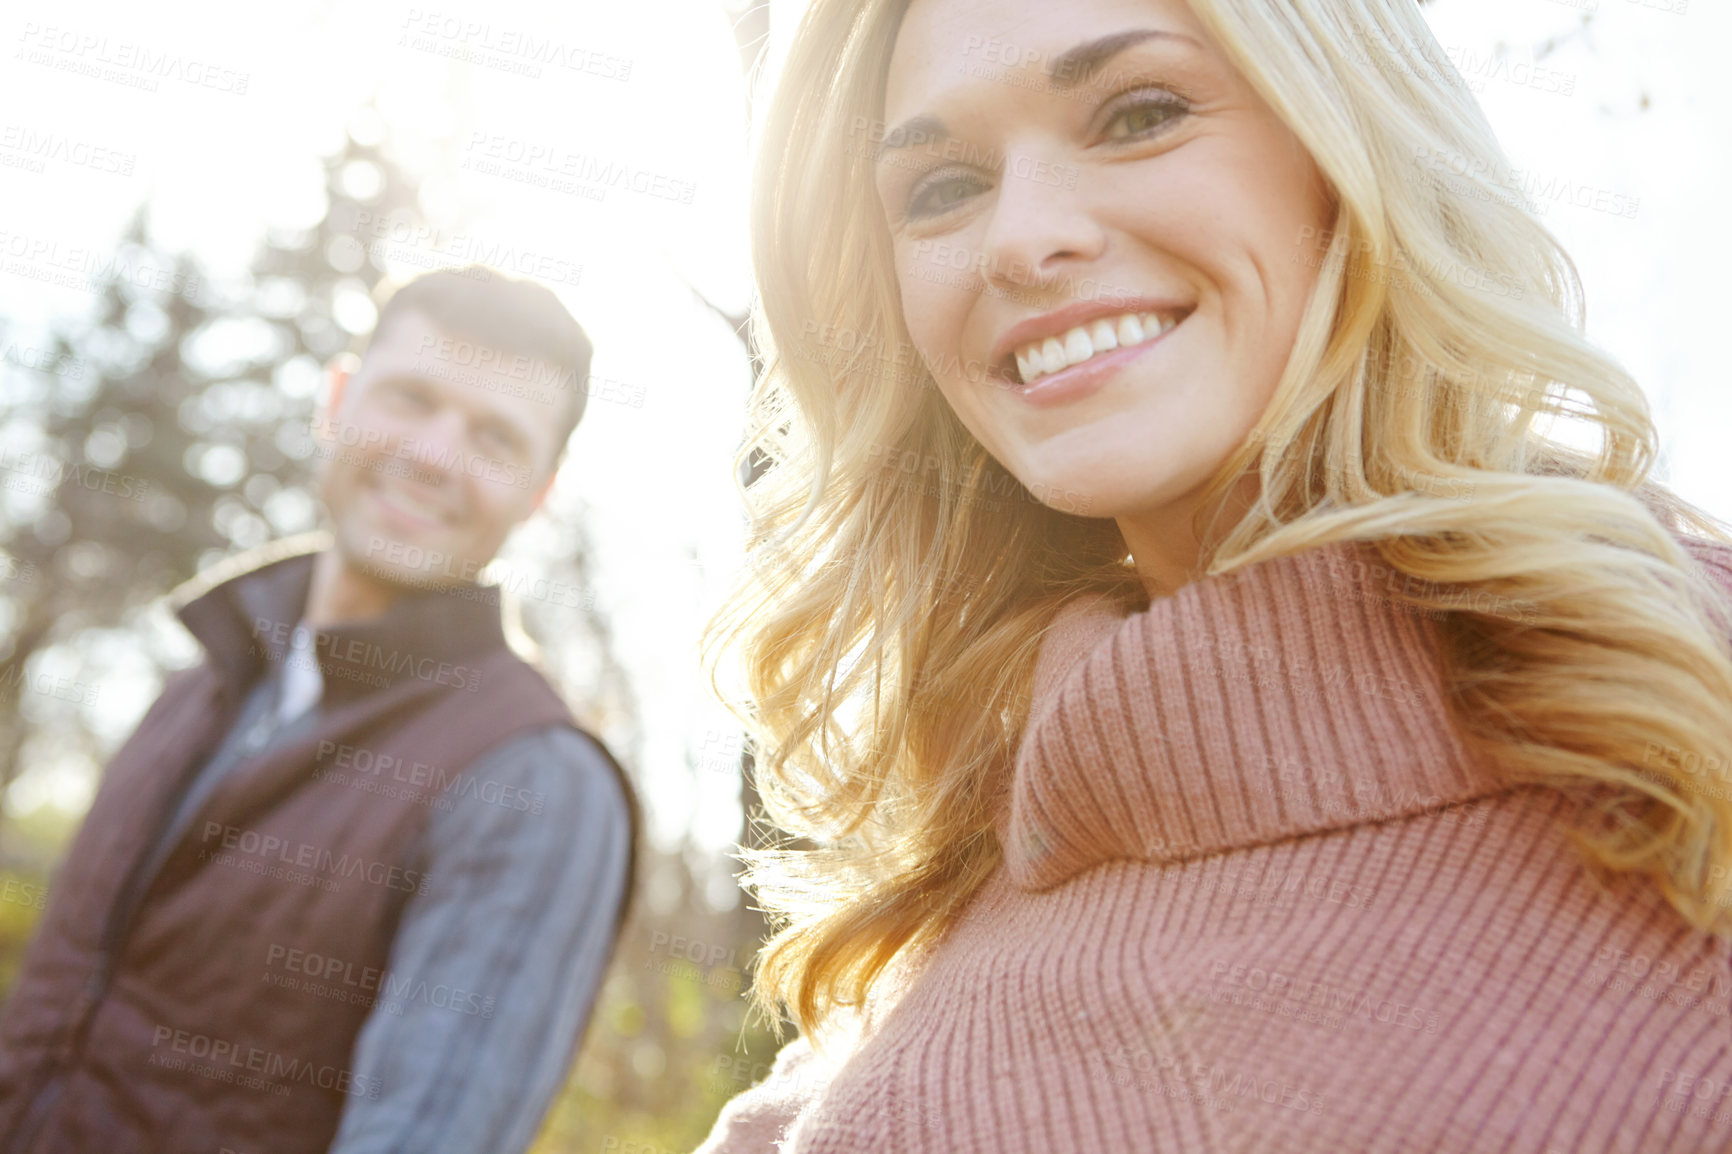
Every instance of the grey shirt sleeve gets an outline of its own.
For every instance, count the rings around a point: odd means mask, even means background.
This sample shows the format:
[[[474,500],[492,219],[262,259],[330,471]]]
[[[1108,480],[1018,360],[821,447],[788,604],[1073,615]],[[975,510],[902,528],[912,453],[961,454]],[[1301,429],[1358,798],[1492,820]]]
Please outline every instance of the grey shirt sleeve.
[[[446,809],[434,808],[424,842],[428,889],[410,898],[393,944],[388,971],[357,1040],[351,1066],[354,1076],[380,1088],[378,1098],[350,1097],[329,1154],[519,1154],[528,1148],[568,1069],[603,978],[627,875],[630,832],[625,797],[604,756],[589,738],[562,725],[523,734],[490,752],[464,774],[472,788],[448,790]]]

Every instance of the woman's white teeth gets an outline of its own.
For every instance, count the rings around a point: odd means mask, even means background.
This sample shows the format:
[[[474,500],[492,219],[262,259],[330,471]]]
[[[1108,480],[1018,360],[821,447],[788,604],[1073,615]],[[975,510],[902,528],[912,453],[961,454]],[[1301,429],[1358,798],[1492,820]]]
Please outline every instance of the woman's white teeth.
[[[1135,345],[1162,335],[1177,323],[1173,318],[1152,313],[1125,314],[1115,318],[1103,318],[1020,348],[1014,352],[1018,369],[1024,384],[1089,359],[1097,354]]]

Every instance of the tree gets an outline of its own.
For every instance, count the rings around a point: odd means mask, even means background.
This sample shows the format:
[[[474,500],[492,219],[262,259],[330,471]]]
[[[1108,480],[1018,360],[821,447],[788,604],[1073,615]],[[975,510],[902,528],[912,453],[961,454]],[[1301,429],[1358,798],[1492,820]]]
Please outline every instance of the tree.
[[[75,367],[78,379],[14,391],[3,417],[6,435],[23,448],[8,480],[25,493],[0,528],[0,543],[14,566],[41,579],[8,584],[1,592],[12,620],[0,643],[0,790],[17,779],[26,743],[42,728],[21,707],[20,692],[38,682],[26,672],[50,646],[78,647],[95,631],[132,625],[148,605],[218,556],[314,526],[317,512],[307,492],[314,446],[306,433],[321,364],[371,322],[366,297],[381,274],[340,222],[359,208],[413,205],[414,190],[377,149],[350,137],[341,151],[324,162],[329,210],[313,228],[272,230],[247,277],[238,283],[213,282],[193,258],[155,248],[146,209],[139,209],[97,284],[98,302],[89,317],[54,334],[54,365]],[[87,742],[85,752],[97,762],[103,752]],[[62,730],[85,728],[62,716]],[[17,485],[21,470],[35,484]]]

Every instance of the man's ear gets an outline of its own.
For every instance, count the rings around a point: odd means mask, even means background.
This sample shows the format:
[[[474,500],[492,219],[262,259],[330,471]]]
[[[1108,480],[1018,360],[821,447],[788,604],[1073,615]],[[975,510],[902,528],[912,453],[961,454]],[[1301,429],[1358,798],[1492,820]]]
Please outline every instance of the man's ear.
[[[530,516],[539,511],[549,495],[557,477],[559,466],[556,462],[548,477],[535,497],[530,510]]]
[[[347,386],[360,366],[360,358],[353,353],[346,351],[335,356],[325,365],[326,387],[324,399],[315,418],[315,431],[333,432],[331,423],[341,406],[341,401]]]

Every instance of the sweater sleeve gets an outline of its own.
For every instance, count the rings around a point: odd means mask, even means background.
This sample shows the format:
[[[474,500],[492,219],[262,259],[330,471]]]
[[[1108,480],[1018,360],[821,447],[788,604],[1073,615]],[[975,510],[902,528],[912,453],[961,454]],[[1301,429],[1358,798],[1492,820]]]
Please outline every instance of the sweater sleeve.
[[[358,1038],[351,1065],[356,1077],[381,1088],[379,1098],[350,1097],[329,1154],[522,1154],[565,1077],[609,959],[626,878],[629,830],[625,797],[603,756],[588,738],[565,726],[553,726],[513,739],[477,761],[467,776],[482,784],[432,815],[423,846],[431,888],[408,903],[391,950],[389,970]]]
[[[1720,543],[1691,538],[1685,540],[1685,548],[1696,560],[1709,580],[1728,602],[1732,602],[1732,549]]]
[[[734,1097],[723,1107],[709,1136],[694,1154],[778,1154],[800,1115],[820,1097],[825,1082],[823,1062],[804,1036],[787,1043],[778,1053],[770,1073],[763,1081]]]
[[[932,957],[934,946],[929,942],[904,950],[891,959],[877,981],[868,989],[863,1012],[837,1012],[824,1030],[825,1044],[820,1050],[804,1034],[783,1046],[764,1080],[732,1098],[720,1112],[709,1136],[694,1154],[778,1154],[793,1147],[800,1126],[853,1055],[881,1029]]]

